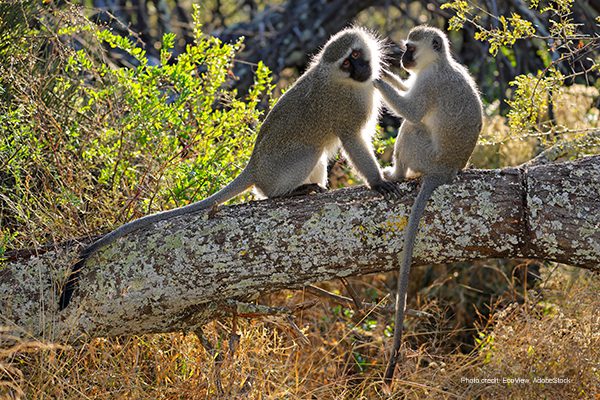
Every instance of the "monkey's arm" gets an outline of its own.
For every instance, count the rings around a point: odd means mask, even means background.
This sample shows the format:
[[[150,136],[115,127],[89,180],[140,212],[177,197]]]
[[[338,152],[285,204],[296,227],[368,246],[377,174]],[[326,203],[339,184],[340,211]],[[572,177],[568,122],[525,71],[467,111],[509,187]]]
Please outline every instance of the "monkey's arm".
[[[398,196],[400,192],[396,185],[383,179],[382,173],[373,151],[367,143],[358,135],[348,135],[340,138],[342,143],[342,147],[349,158],[352,164],[367,181],[370,188],[386,196],[390,195],[394,195]]]
[[[393,73],[389,71],[383,69],[381,79],[382,79],[386,82],[394,87],[398,90],[403,91],[408,91],[408,86],[406,86],[404,82],[400,77]]]
[[[418,92],[412,89],[404,95],[399,93],[396,89],[382,79],[375,80],[375,86],[380,92],[389,108],[400,116],[411,122],[416,124],[421,122],[426,112],[431,107],[428,107],[429,96],[425,95],[424,93]]]

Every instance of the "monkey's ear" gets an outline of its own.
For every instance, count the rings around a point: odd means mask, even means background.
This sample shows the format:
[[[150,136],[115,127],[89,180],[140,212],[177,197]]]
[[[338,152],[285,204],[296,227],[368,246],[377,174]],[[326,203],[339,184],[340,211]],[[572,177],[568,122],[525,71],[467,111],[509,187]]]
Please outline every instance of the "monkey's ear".
[[[442,50],[442,42],[441,38],[440,38],[436,36],[436,37],[433,38],[432,42],[432,46],[434,50],[439,52],[440,51]]]

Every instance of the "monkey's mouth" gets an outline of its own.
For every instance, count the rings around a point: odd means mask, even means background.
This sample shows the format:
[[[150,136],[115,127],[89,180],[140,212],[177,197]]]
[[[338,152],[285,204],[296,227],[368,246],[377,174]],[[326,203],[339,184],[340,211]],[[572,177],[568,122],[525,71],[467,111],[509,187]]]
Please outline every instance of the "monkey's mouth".
[[[408,61],[406,61],[402,60],[402,67],[407,70],[408,70],[416,66],[416,62],[414,60]]]
[[[371,78],[371,71],[369,67],[368,69],[358,70],[353,71],[353,73],[351,73],[351,78],[356,81],[361,82],[365,82]]]
[[[360,82],[365,82],[371,78],[372,72],[369,61],[363,60],[353,60],[352,64],[352,68],[350,72],[350,77],[354,80]]]

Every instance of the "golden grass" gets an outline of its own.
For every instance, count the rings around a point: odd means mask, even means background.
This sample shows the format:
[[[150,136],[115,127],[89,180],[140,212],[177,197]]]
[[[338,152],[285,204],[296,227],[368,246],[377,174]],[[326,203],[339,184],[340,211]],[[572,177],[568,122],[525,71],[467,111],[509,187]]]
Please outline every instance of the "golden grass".
[[[502,302],[498,310],[492,310],[489,319],[482,319],[479,332],[469,331],[481,341],[468,353],[459,352],[461,327],[454,326],[438,302],[419,296],[409,306],[431,313],[433,317],[424,319],[411,317],[407,320],[407,339],[409,344],[404,361],[396,372],[392,396],[388,397],[381,391],[381,378],[384,368],[384,345],[389,345],[391,312],[378,314],[371,310],[360,313],[323,300],[314,307],[297,314],[295,320],[311,343],[305,346],[283,318],[240,320],[232,340],[231,321],[215,321],[204,328],[205,336],[223,357],[218,363],[205,349],[195,335],[179,333],[108,339],[95,339],[77,349],[41,343],[22,343],[0,352],[0,398],[57,399],[363,399],[394,398],[427,399],[452,398],[535,398],[562,399],[593,398],[600,386],[600,277],[587,272],[575,271],[561,267],[546,276],[538,289],[523,293],[525,298],[523,302]],[[353,281],[362,296],[374,301],[388,291],[385,274]],[[282,305],[293,305],[314,297],[302,291],[286,291],[263,297],[260,302]],[[477,383],[472,379],[515,378],[533,379],[533,377],[570,379],[570,383],[488,384]],[[340,284],[327,283],[328,290],[344,290]]]

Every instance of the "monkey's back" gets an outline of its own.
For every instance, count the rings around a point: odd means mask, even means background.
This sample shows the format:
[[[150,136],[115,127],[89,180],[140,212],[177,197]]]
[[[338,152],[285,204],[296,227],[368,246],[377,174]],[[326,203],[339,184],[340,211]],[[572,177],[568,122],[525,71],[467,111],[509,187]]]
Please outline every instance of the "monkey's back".
[[[458,168],[462,168],[467,162],[477,142],[479,134],[482,128],[483,118],[483,109],[478,90],[475,83],[464,66],[457,63],[451,63],[439,71],[441,76],[436,87],[430,88],[433,93],[429,94],[435,99],[436,103],[433,114],[425,118],[429,118],[438,140],[441,148],[447,149],[444,153],[449,155],[448,163],[455,163]]]

